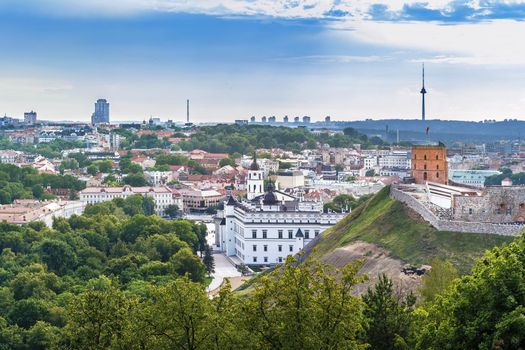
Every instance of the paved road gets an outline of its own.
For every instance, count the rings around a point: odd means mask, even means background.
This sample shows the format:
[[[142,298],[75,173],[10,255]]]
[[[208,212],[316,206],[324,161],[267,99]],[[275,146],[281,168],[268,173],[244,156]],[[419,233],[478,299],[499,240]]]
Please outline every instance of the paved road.
[[[208,291],[211,291],[219,287],[222,283],[224,278],[229,277],[234,277],[241,276],[241,273],[233,266],[223,253],[215,253],[213,254],[215,261],[215,273],[212,275],[213,279],[211,283],[208,287]]]

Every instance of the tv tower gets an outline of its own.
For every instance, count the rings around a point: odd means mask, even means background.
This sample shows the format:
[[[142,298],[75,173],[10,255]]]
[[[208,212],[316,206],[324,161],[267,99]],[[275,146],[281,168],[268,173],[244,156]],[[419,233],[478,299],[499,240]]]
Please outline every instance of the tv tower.
[[[190,123],[190,101],[191,100],[187,99],[187,123]]]
[[[422,121],[425,121],[425,95],[427,92],[425,88],[425,79],[424,62],[422,65],[422,88],[420,92],[422,96]]]

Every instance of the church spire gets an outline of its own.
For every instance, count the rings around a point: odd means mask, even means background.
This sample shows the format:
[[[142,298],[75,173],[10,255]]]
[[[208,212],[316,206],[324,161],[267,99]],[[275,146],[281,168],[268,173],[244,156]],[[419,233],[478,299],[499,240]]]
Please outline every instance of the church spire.
[[[258,165],[257,162],[256,152],[254,152],[253,159],[253,161],[250,167],[250,170],[260,170]]]

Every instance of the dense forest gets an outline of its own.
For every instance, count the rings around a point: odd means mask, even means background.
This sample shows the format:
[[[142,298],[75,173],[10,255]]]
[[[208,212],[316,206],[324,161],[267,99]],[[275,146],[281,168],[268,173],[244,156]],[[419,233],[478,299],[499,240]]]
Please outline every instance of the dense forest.
[[[191,135],[189,141],[181,141],[178,145],[184,150],[201,149],[210,152],[234,154],[232,153],[246,154],[250,153],[257,149],[266,148],[280,148],[288,150],[298,151],[304,149],[312,149],[317,147],[317,142],[324,144],[328,144],[333,147],[350,147],[355,144],[361,144],[364,148],[383,144],[382,139],[375,137],[370,139],[365,135],[358,132],[351,128],[345,129],[345,132],[332,135],[327,133],[315,134],[304,128],[298,128],[280,127],[256,125],[231,125],[222,124],[220,125],[203,127],[197,132]]]
[[[54,188],[66,188],[72,190],[73,197],[76,192],[85,188],[85,182],[78,180],[75,176],[67,175],[39,174],[37,170],[31,167],[20,167],[9,164],[0,164],[0,204],[11,204],[13,200],[18,199],[34,198],[39,199],[51,199],[56,197],[44,191],[47,187]]]
[[[317,147],[317,143],[328,144],[334,147],[349,147],[355,144],[361,144],[364,148],[374,146],[383,145],[383,141],[377,137],[368,138],[366,135],[362,134],[351,128],[344,129],[344,133],[332,134],[326,133],[314,134],[306,128],[279,127],[267,125],[251,125],[219,124],[219,125],[200,127],[191,135],[189,140],[179,142],[175,148],[186,150],[200,149],[214,153],[244,154],[251,153],[256,149],[265,148],[279,148],[297,151],[304,149],[312,149]],[[144,135],[138,136],[128,129],[118,129],[114,131],[127,139],[122,144],[124,149],[139,148],[165,148],[169,146],[169,142],[154,135]],[[172,137],[187,137],[179,129],[175,129]]]
[[[0,137],[0,149],[3,150],[8,149],[20,151],[23,151],[30,154],[38,154],[48,158],[61,158],[62,151],[72,149],[80,148],[84,148],[84,144],[82,142],[74,141],[68,141],[60,139],[57,139],[50,142],[34,144],[25,144],[12,142],[5,137]]]
[[[139,196],[88,206],[84,215],[55,221],[52,229],[39,222],[21,226],[0,223],[0,349],[319,349],[516,349],[525,346],[525,238],[519,237],[512,243],[489,251],[476,263],[470,276],[460,277],[451,263],[434,261],[430,273],[424,276],[419,298],[400,289],[384,276],[360,298],[352,294],[355,285],[367,278],[357,274],[361,261],[357,261],[340,270],[309,259],[301,263],[290,257],[282,267],[254,278],[251,292],[232,293],[227,285],[211,300],[206,293],[206,266],[196,252],[206,249],[206,227],[184,220],[165,220],[153,215],[153,202]]]
[[[89,317],[76,320],[87,325],[97,318],[96,313],[106,313],[108,324],[101,328],[96,342],[104,341],[105,336],[118,339],[118,330],[112,327],[110,318],[126,316],[117,308],[129,306],[137,297],[150,295],[152,288],[167,288],[180,276],[186,276],[188,282],[201,286],[206,280],[206,267],[195,252],[205,250],[206,227],[184,220],[165,220],[151,214],[154,205],[151,199],[139,195],[87,207],[85,214],[67,219],[55,219],[52,229],[37,221],[23,226],[0,223],[0,349],[93,348],[77,343],[79,339],[67,336],[70,327],[74,327],[75,311],[93,312]],[[90,303],[95,301],[98,292],[110,297],[108,305],[100,304],[96,306]]]

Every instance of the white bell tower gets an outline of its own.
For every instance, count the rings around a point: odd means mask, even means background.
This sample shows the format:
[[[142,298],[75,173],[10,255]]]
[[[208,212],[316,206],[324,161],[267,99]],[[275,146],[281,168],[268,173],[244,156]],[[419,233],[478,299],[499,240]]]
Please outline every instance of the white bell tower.
[[[253,200],[254,198],[264,194],[264,172],[260,169],[257,163],[256,154],[254,151],[253,161],[248,172],[247,185],[247,200]]]

